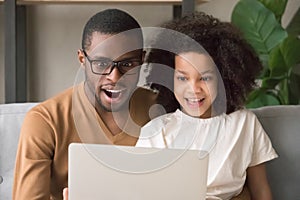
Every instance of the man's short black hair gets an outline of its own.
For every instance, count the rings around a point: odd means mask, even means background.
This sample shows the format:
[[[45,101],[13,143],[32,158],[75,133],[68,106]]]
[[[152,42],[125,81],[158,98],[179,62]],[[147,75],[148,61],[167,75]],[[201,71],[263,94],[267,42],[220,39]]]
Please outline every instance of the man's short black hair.
[[[93,32],[97,32],[105,34],[116,34],[133,29],[136,29],[141,28],[139,24],[132,16],[125,12],[121,10],[117,9],[108,9],[97,13],[89,19],[84,28],[82,38],[82,49],[88,49],[91,44],[91,39]],[[136,39],[142,39],[142,33],[141,30],[136,33],[138,33],[137,37],[141,37]]]

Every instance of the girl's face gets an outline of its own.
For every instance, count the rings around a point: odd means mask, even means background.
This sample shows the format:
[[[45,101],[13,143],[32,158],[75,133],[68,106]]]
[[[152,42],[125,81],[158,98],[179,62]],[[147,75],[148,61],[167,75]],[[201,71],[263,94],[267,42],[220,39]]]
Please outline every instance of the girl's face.
[[[175,60],[174,87],[174,93],[176,98],[180,104],[183,112],[191,116],[195,117],[204,118],[208,118],[213,115],[212,110],[212,104],[215,99],[217,95],[217,88],[218,82],[217,77],[217,73],[215,65],[209,56],[207,55],[194,52],[181,53],[183,54],[176,55]]]

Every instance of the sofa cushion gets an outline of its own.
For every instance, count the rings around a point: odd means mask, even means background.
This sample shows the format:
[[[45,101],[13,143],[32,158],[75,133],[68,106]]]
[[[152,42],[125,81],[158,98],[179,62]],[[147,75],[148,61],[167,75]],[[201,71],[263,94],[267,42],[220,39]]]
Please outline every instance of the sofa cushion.
[[[300,106],[268,106],[252,110],[257,116],[262,125],[269,136],[275,149],[279,156],[278,158],[267,163],[267,173],[273,195],[273,200],[294,199],[300,199],[300,146]]]
[[[18,143],[20,128],[22,124],[24,116],[28,110],[37,103],[17,103],[13,104],[0,104],[0,153],[0,200],[8,200],[12,199],[12,191],[13,177],[15,161],[15,157]]]

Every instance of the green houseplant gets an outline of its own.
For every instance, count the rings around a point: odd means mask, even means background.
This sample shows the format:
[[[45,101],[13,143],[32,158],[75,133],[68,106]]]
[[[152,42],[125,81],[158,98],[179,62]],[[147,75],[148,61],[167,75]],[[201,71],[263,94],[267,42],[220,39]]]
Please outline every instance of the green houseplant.
[[[247,107],[252,108],[270,105],[277,105],[300,104],[300,41],[299,37],[300,29],[300,11],[299,9],[293,17],[288,26],[284,28],[281,23],[281,19],[286,7],[288,0],[240,0],[235,6],[231,18],[232,23],[238,27],[244,35],[245,39],[251,44],[257,53],[264,67],[264,68],[261,74],[258,78],[259,87],[254,90],[247,98]]]

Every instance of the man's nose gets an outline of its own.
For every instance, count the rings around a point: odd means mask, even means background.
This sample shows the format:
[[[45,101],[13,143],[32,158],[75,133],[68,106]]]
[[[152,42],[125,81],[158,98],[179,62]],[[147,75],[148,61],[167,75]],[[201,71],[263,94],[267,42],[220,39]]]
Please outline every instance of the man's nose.
[[[111,71],[110,74],[106,75],[106,78],[112,80],[112,81],[116,81],[119,80],[122,75],[118,69],[117,66],[114,65],[108,70]]]

